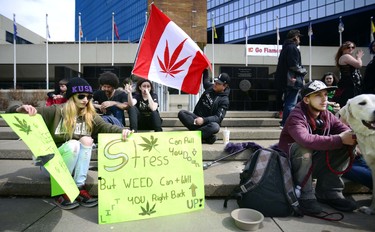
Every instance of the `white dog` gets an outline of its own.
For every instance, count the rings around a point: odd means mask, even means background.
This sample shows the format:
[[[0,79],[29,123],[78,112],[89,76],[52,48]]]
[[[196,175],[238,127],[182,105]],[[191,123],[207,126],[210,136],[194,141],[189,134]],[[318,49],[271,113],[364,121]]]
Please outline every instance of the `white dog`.
[[[339,111],[342,121],[347,123],[355,133],[356,135],[359,148],[367,164],[372,170],[372,174],[373,188],[375,187],[375,124],[375,95],[371,94],[362,94],[348,100],[347,104]],[[373,190],[372,198],[372,202],[369,207],[365,206],[361,207],[359,210],[367,214],[375,214],[375,191]]]

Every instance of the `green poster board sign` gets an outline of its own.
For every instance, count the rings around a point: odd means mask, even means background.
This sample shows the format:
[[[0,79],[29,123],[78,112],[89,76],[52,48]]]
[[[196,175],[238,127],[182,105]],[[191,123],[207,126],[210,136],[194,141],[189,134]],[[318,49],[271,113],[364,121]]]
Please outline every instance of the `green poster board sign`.
[[[98,153],[98,176],[99,210],[98,218],[99,224],[103,224],[152,218],[204,209],[204,181],[202,163],[202,148],[200,131],[181,131],[179,132],[135,133],[124,142],[115,134],[99,134]]]
[[[76,199],[79,193],[79,191],[68,169],[65,164],[51,135],[41,115],[37,113],[34,117],[27,114],[21,114],[1,114],[1,116],[18,136],[22,139],[32,152],[35,157],[42,156],[50,154],[54,154],[54,157],[49,161],[44,166],[50,174],[51,180],[51,196],[62,195],[60,194],[66,193],[70,199]]]

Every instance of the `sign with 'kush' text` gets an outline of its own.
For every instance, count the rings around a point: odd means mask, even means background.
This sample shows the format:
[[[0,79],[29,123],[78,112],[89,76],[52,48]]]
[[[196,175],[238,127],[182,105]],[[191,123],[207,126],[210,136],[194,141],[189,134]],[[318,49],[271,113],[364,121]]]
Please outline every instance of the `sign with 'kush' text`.
[[[122,141],[117,134],[99,134],[98,149],[98,166],[99,224],[145,219],[199,210],[204,208],[204,183],[202,163],[201,131],[180,131],[178,132],[133,133],[126,141]]]

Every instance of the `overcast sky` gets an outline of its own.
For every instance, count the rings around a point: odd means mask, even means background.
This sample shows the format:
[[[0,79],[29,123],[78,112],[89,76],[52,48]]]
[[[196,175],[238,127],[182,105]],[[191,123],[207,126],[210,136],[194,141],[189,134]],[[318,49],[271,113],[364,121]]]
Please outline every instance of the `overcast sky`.
[[[16,14],[16,23],[21,25],[43,37],[46,37],[46,14],[48,14],[48,21],[50,36],[51,36],[50,41],[74,41],[75,11],[75,0],[0,0],[0,13],[13,21],[13,13]]]

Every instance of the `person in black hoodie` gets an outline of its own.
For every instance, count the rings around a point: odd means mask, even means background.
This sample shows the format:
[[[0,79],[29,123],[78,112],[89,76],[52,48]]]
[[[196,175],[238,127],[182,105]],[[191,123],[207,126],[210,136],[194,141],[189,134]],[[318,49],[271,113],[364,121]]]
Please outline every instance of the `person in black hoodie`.
[[[279,57],[276,71],[275,76],[276,87],[279,89],[279,94],[281,98],[283,93],[284,102],[282,120],[279,126],[283,127],[288,116],[290,112],[295,106],[298,100],[298,94],[299,90],[303,87],[304,83],[304,77],[307,73],[306,69],[302,67],[301,60],[301,55],[298,47],[300,43],[300,39],[301,35],[299,30],[290,30],[287,35],[287,38],[284,43]]]
[[[199,100],[195,107],[193,112],[188,111],[184,110],[179,111],[178,117],[182,124],[190,130],[200,130],[202,133],[202,143],[214,144],[217,139],[215,134],[219,132],[222,120],[223,120],[229,107],[229,100],[230,86],[229,88],[230,80],[230,76],[226,73],[222,73],[214,79],[214,83],[210,82],[208,75],[208,71],[206,68],[203,73],[203,85],[205,90]]]

